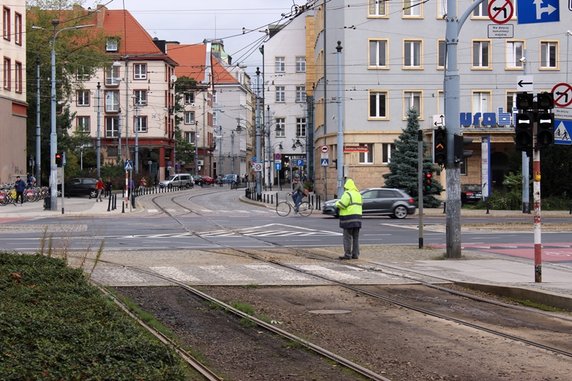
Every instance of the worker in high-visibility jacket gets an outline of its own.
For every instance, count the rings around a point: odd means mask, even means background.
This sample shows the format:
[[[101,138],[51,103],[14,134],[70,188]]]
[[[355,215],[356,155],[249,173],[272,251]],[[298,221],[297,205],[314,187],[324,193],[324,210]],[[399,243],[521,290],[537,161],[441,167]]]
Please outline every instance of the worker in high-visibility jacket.
[[[343,237],[344,255],[338,258],[344,260],[351,259],[358,259],[360,254],[359,249],[359,234],[361,226],[362,212],[362,196],[352,179],[347,179],[344,185],[345,190],[342,196],[335,204],[339,211],[339,225],[343,230]]]

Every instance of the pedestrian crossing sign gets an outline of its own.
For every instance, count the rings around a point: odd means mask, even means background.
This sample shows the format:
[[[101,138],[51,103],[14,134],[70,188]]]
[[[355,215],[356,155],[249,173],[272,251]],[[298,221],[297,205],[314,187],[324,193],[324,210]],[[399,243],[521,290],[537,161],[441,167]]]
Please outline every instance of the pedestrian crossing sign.
[[[329,159],[327,158],[322,158],[321,161],[321,166],[325,167],[329,166]]]
[[[554,144],[567,145],[572,145],[572,139],[570,135],[572,131],[572,120],[555,120],[555,124],[556,128],[554,132]]]

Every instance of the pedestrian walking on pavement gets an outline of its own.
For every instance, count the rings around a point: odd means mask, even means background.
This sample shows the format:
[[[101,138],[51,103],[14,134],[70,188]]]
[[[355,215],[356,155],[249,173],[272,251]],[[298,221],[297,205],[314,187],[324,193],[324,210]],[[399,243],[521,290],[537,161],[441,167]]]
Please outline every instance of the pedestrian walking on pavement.
[[[16,176],[16,181],[14,186],[16,193],[15,204],[19,203],[17,202],[19,198],[22,205],[24,201],[23,193],[26,188],[26,183],[19,177],[21,176]]]
[[[339,225],[343,230],[343,237],[344,255],[339,257],[340,260],[358,259],[360,254],[359,249],[359,233],[361,228],[362,210],[362,196],[352,179],[347,179],[344,186],[345,191],[341,197],[336,203],[339,213]]]
[[[96,198],[96,202],[101,202],[102,200],[102,196],[105,186],[104,182],[103,182],[101,177],[97,180],[96,185],[97,194]]]

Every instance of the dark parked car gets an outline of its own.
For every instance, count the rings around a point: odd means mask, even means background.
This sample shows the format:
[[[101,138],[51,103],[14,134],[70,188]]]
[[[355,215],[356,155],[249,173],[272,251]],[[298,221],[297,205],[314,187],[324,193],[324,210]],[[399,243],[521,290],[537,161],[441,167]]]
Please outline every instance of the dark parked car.
[[[374,214],[377,215],[387,215],[392,218],[402,219],[410,215],[415,213],[416,207],[414,203],[414,199],[402,190],[391,188],[369,188],[359,191],[362,195],[363,201],[362,210],[364,215]],[[338,199],[325,201],[322,213],[338,217],[338,209],[334,206]]]
[[[482,200],[482,190],[481,185],[475,184],[469,185],[462,185],[461,190],[461,200],[462,204],[472,203],[476,203]]]
[[[73,178],[65,183],[64,189],[64,193],[66,197],[77,196],[83,196],[87,195],[90,198],[95,198],[97,195],[96,185],[97,179],[93,178]]]

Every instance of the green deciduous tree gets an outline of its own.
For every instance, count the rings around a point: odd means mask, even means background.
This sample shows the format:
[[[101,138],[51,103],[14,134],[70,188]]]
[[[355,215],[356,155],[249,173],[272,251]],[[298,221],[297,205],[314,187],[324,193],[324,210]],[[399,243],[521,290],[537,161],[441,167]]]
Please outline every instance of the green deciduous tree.
[[[37,1],[32,3],[40,6],[28,7],[26,39],[28,63],[26,68],[28,113],[27,128],[27,151],[32,156],[36,149],[36,123],[40,125],[42,160],[42,184],[46,184],[49,175],[51,118],[51,56],[54,33],[60,29],[81,25],[89,25],[94,23],[94,13],[78,7],[72,9],[69,1]],[[84,29],[70,29],[58,34],[54,46],[56,57],[56,100],[57,108],[56,127],[58,138],[58,151],[69,151],[74,149],[79,140],[85,140],[86,136],[73,138],[76,130],[72,124],[74,116],[69,111],[68,103],[74,92],[82,86],[82,82],[77,80],[77,73],[93,75],[97,69],[110,64],[111,58],[104,52],[105,40],[103,31],[96,28],[86,28]],[[38,89],[40,102],[40,116],[37,118],[37,109]],[[37,85],[37,71],[39,67],[40,88]],[[51,20],[60,20],[55,28]],[[74,155],[67,155],[72,159]]]
[[[384,175],[386,187],[398,188],[404,190],[416,200],[418,200],[418,136],[419,126],[418,115],[416,111],[412,109],[408,111],[408,122],[406,127],[395,142],[395,149],[391,155],[391,159],[389,166],[390,173]],[[431,207],[436,207],[441,203],[435,196],[442,192],[443,188],[434,176],[431,188],[428,192],[424,192],[423,198],[424,206]],[[423,171],[435,172],[438,168],[433,164],[429,157],[423,158]]]

